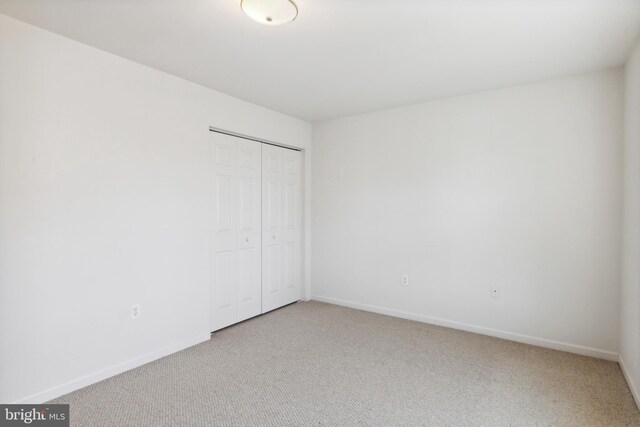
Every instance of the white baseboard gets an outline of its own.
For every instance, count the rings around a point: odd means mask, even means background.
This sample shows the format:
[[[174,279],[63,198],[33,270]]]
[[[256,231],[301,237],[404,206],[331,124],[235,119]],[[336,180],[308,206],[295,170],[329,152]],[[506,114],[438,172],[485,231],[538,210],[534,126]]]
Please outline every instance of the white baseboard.
[[[85,376],[70,381],[12,402],[14,404],[39,404],[53,399],[116,375],[148,363],[179,351],[206,341],[210,339],[210,334],[195,337],[164,348],[154,352],[109,367]]]
[[[415,321],[446,327],[523,343],[541,347],[573,353],[617,362],[619,360],[618,353],[567,343],[511,332],[503,331],[485,327],[434,317],[387,308],[328,297],[318,296],[312,296],[312,300],[338,305]]]
[[[638,389],[635,384],[632,378],[625,365],[622,355],[620,355],[618,361],[625,379],[632,394],[636,404],[640,410],[640,394],[638,393]]]

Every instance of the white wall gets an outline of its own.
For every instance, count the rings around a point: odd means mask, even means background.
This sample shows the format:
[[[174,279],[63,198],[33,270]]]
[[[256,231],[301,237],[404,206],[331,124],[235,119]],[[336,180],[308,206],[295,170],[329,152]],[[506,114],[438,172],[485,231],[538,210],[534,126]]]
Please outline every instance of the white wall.
[[[464,96],[314,124],[312,251],[312,289],[314,298],[616,360],[619,345],[622,131],[623,82],[621,70],[617,69]],[[500,300],[489,297],[493,285],[501,290]],[[410,275],[409,287],[400,286],[403,273]]]
[[[640,42],[632,53],[626,66],[625,109],[624,179],[624,221],[622,290],[621,325],[621,343],[620,347],[621,363],[631,389],[638,404],[640,407]]]
[[[310,148],[310,124],[244,102],[0,15],[0,343],[0,402],[41,401],[139,363],[207,338],[209,333],[209,279],[208,248],[210,189],[208,157],[211,125],[304,148]],[[142,303],[142,319],[130,320],[131,303]]]

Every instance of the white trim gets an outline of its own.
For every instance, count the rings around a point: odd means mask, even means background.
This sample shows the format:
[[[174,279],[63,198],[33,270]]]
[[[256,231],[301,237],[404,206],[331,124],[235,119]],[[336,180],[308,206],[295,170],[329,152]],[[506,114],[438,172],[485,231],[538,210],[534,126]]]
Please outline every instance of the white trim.
[[[637,406],[640,410],[640,396],[633,380],[624,363],[622,355],[620,355],[618,361],[625,379]]]
[[[14,401],[13,404],[31,403],[36,404],[43,403],[87,386],[132,369],[206,341],[210,339],[210,334],[208,333],[178,343],[148,354],[109,367],[62,384],[34,394]]]
[[[461,330],[542,347],[603,359],[617,362],[619,358],[617,353],[609,351],[567,343],[511,332],[503,331],[485,327],[429,316],[398,310],[333,298],[314,295],[311,299],[316,301],[328,303],[400,318]]]

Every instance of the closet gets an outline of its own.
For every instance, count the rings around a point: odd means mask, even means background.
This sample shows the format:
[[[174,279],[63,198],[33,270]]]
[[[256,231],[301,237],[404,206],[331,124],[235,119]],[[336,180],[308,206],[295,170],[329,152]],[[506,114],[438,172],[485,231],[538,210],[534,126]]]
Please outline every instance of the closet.
[[[213,170],[213,193],[211,251],[211,330],[214,331],[299,300],[301,289],[301,155],[299,151],[213,131],[211,135],[213,142],[211,165]]]

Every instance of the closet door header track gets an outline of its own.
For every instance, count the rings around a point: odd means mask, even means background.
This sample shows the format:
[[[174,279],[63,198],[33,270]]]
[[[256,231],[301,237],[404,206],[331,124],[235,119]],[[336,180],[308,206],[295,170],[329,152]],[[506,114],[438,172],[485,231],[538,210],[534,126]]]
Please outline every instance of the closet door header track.
[[[239,138],[259,142],[265,144],[279,147],[295,151],[302,151],[302,149],[294,147],[289,146],[275,142],[263,139],[241,134],[223,129],[210,126],[209,131]]]

